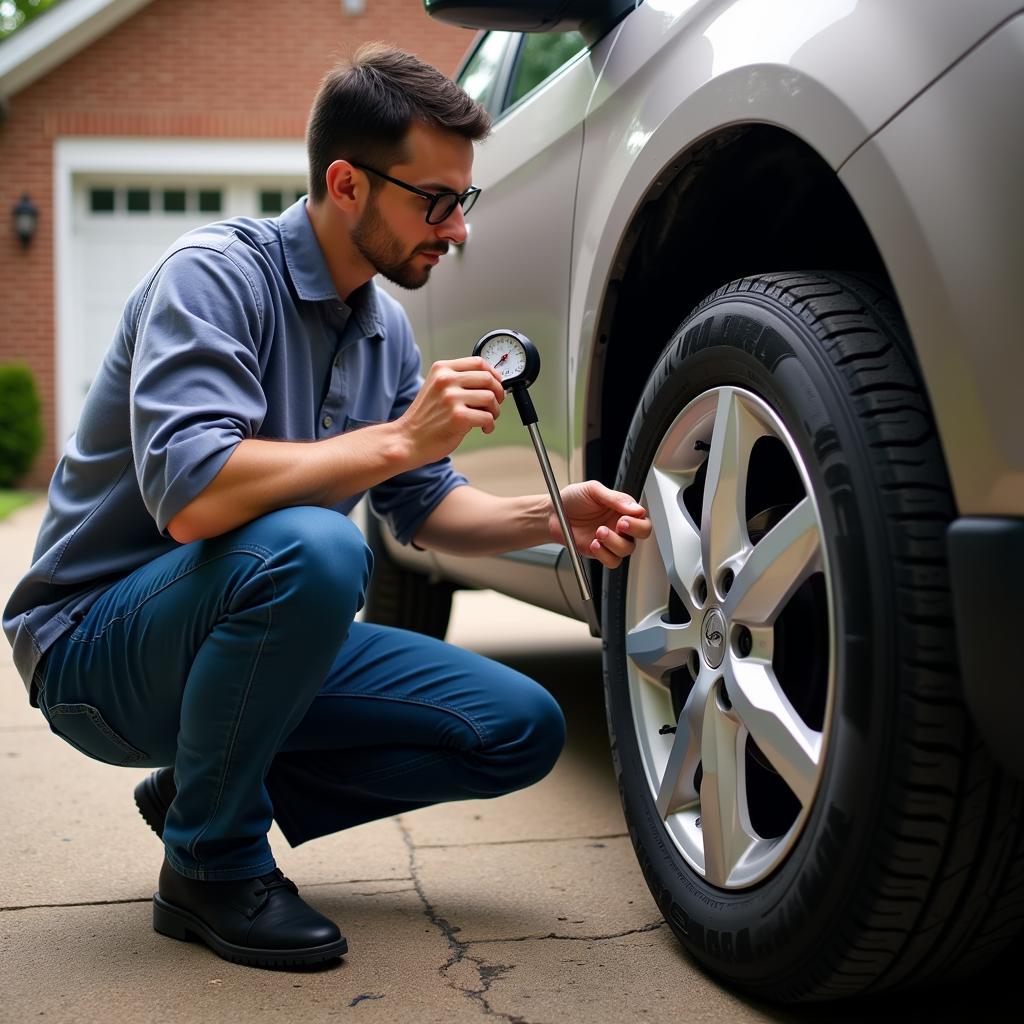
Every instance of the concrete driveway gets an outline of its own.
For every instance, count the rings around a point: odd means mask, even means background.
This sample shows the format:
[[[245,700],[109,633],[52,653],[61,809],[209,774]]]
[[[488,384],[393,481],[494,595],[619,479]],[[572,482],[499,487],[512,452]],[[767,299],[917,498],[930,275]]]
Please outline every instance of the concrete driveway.
[[[545,683],[562,703],[569,723],[569,745],[550,777],[528,790],[499,799],[446,805],[372,824],[292,850],[277,832],[270,837],[281,866],[312,904],[339,922],[351,946],[341,964],[301,973],[263,971],[227,964],[204,947],[175,942],[151,931],[151,902],[162,847],[135,811],[130,792],[143,771],[114,768],[89,760],[49,733],[38,712],[28,706],[5,643],[0,643],[0,963],[0,1021],[261,1021],[474,1022],[491,1019],[528,1024],[547,1022],[948,1021],[1013,1001],[1007,957],[968,991],[889,999],[882,1003],[779,1010],[732,994],[712,981],[683,953],[662,920],[638,870],[623,821],[608,756],[601,694],[600,649],[581,625],[488,593],[459,594],[449,640],[508,662]],[[0,599],[5,600],[28,560],[42,508],[39,502],[0,523]],[[491,646],[483,640],[496,620],[529,640],[526,647]]]

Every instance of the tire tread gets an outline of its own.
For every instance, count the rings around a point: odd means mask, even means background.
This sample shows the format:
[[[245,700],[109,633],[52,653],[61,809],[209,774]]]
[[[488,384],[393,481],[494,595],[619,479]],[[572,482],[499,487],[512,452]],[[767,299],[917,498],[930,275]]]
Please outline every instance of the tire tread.
[[[728,283],[706,298],[681,326],[648,383],[636,417],[647,417],[660,385],[677,370],[689,348],[684,343],[690,324],[708,307],[729,298],[758,296],[783,306],[818,342],[870,439],[864,453],[877,484],[878,508],[894,558],[893,577],[899,584],[892,604],[897,620],[896,677],[901,714],[897,723],[897,769],[880,815],[860,896],[817,961],[753,990],[787,1000],[820,999],[920,985],[971,973],[1018,933],[1024,916],[1024,839],[1021,784],[1002,774],[980,742],[961,699],[944,534],[956,511],[931,411],[896,302],[876,281],[858,274],[786,272],[751,276]],[[631,456],[629,440],[622,464]]]

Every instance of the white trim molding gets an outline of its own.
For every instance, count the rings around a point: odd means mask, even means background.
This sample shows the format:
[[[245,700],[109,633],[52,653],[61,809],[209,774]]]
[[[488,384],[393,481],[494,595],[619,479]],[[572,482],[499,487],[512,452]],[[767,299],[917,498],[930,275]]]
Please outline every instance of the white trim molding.
[[[278,178],[306,178],[307,158],[304,142],[283,140],[240,140],[65,137],[54,141],[54,263],[56,414],[58,456],[75,425],[67,411],[75,407],[74,392],[77,382],[72,371],[71,351],[77,314],[70,285],[74,271],[75,178],[93,174],[116,176],[143,175],[154,177],[213,176],[256,181]]]
[[[0,98],[8,98],[32,83],[112,29],[152,1],[150,0],[63,0],[0,43]]]

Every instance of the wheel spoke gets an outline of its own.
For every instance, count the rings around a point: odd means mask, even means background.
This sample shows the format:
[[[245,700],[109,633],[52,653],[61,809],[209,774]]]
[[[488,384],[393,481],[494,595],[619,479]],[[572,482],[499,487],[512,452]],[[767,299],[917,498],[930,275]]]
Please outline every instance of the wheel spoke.
[[[746,732],[734,718],[719,707],[716,694],[713,688],[707,699],[701,738],[701,758],[703,773],[700,795],[701,820],[706,880],[712,884],[724,886],[736,867],[758,840],[753,834],[746,805],[744,749]]]
[[[673,742],[666,767],[656,799],[656,807],[663,820],[695,804],[699,795],[694,785],[697,767],[701,756],[700,732],[704,706],[706,702],[707,684],[699,679],[690,694],[678,719]]]
[[[722,609],[729,621],[753,625],[770,625],[792,595],[812,573],[821,569],[821,542],[816,516],[810,499],[804,498],[758,542],[737,574]]]
[[[669,583],[692,611],[691,589],[700,570],[701,548],[700,538],[694,525],[682,510],[680,497],[681,483],[673,474],[652,466],[644,486],[642,499],[650,517],[657,545]]]
[[[745,526],[745,492],[750,455],[755,441],[766,432],[755,417],[750,413],[732,388],[724,388],[719,396],[708,459],[701,524],[701,545],[704,568],[709,580],[730,560],[742,554],[750,545]]]
[[[731,661],[726,667],[726,685],[735,712],[758,746],[804,807],[808,806],[814,795],[821,761],[822,735],[806,725],[783,692],[770,665],[752,659]]]
[[[626,652],[640,671],[657,678],[686,664],[691,653],[700,647],[700,626],[693,621],[681,624],[666,622],[667,608],[662,608],[648,615],[626,634]]]

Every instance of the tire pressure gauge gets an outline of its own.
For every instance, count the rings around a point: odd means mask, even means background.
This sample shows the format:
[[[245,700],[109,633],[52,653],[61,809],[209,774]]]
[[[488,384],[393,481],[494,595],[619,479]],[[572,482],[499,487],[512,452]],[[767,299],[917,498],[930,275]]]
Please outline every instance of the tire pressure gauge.
[[[473,351],[473,355],[482,357],[498,371],[507,390],[517,385],[528,387],[535,381],[539,373],[540,361],[537,349],[528,338],[517,332],[509,330],[495,330],[484,335],[477,343]]]
[[[538,417],[528,390],[539,374],[540,358],[537,349],[525,335],[509,329],[499,329],[487,333],[475,344],[472,355],[482,358],[498,371],[506,391],[512,394],[523,423],[528,429],[562,532],[580,592],[588,624],[594,636],[600,636],[600,629],[588,576],[574,542],[559,490],[537,423]]]

